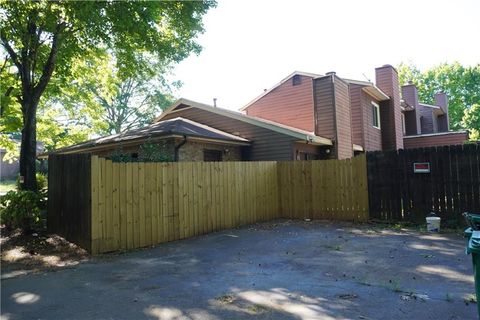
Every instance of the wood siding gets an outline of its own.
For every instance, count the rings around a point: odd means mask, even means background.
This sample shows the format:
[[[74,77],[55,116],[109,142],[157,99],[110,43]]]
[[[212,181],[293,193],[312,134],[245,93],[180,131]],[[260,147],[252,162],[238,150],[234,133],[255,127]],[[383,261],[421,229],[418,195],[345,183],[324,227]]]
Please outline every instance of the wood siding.
[[[373,126],[374,122],[372,108],[372,101],[380,105],[380,101],[376,100],[366,93],[362,91],[361,98],[363,115],[363,119],[362,124],[363,124],[364,140],[364,147],[365,151],[373,151],[382,150],[382,127],[379,129]],[[382,117],[382,110],[380,107],[380,120]]]
[[[218,129],[247,139],[253,142],[251,146],[246,148],[247,150],[244,155],[245,160],[259,161],[280,160],[293,160],[293,143],[298,140],[292,137],[282,134],[238,120],[227,117],[196,108],[191,108],[182,110],[166,115],[163,119],[167,120],[172,118],[181,117],[195,121]]]
[[[386,94],[390,97],[390,101],[384,101],[380,104],[381,114],[382,142],[382,150],[397,150],[403,148],[403,136],[401,112],[400,97],[400,91],[397,71],[391,66],[387,65],[376,69],[376,85]]]
[[[334,107],[334,98],[332,78],[330,76],[326,76],[321,78],[315,79],[314,84],[314,90],[315,112],[316,121],[315,134],[324,137],[331,139],[335,139]]]
[[[408,137],[404,137],[404,148],[407,149],[426,147],[442,146],[453,145],[460,145],[465,143],[468,139],[468,133],[464,132],[460,132],[456,133],[451,133],[441,134],[426,136]]]
[[[334,75],[335,110],[335,116],[337,133],[336,136],[336,143],[337,159],[347,159],[353,157],[352,133],[351,112],[348,88],[348,84]]]
[[[273,121],[293,127],[305,130],[310,132],[314,131],[313,89],[312,77],[300,76],[300,84],[296,85],[292,84],[292,77],[276,88],[271,91],[261,98],[252,104],[245,110],[248,115],[257,117]]]
[[[382,149],[382,136],[381,129],[375,128],[373,124],[372,102],[379,104],[381,103],[372,97],[367,93],[362,90],[365,86],[354,84],[349,84],[349,88],[352,120],[352,142],[363,147],[365,151],[374,151]],[[382,114],[380,114],[380,118],[382,118]]]
[[[421,124],[421,134],[430,134],[435,132],[434,117],[433,110],[432,108],[419,105],[418,109],[421,116],[420,120]]]
[[[365,148],[364,133],[364,113],[362,101],[362,90],[363,86],[355,84],[349,84],[349,92],[351,109],[352,123],[352,142]]]
[[[418,108],[419,104],[418,97],[418,91],[415,85],[411,84],[412,85],[406,85],[401,87],[403,101],[404,99],[406,103],[414,108],[414,110],[407,111],[404,113],[405,117],[405,127],[406,135],[413,135],[421,133],[421,129],[420,114]]]

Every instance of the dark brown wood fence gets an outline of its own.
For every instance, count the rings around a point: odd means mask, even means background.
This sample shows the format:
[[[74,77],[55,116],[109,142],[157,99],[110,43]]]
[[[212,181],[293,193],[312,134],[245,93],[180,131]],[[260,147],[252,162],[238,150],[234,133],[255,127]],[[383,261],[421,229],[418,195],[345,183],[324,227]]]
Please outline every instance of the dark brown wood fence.
[[[423,222],[428,212],[434,212],[441,217],[443,222],[447,225],[458,225],[463,223],[462,211],[480,212],[480,144],[468,144],[464,145],[413,149],[385,152],[367,152],[367,163],[370,219],[400,221]],[[415,162],[430,162],[430,173],[414,173],[413,167]]]
[[[71,241],[78,244],[87,250],[91,250],[91,158],[89,154],[75,154],[73,155],[50,155],[48,160],[49,162],[48,183],[49,187],[48,192],[48,202],[47,225],[49,231],[59,234]]]

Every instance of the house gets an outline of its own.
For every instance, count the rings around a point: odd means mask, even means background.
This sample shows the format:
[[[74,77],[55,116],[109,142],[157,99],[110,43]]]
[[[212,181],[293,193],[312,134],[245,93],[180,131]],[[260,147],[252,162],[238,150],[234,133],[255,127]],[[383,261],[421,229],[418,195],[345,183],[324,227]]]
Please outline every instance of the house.
[[[167,155],[174,161],[224,161],[318,159],[328,158],[333,144],[331,140],[315,135],[311,132],[253,117],[237,112],[211,106],[184,99],[179,99],[167,110],[158,117],[152,125],[118,134],[98,138],[86,142],[56,150],[52,153],[58,154],[89,153],[105,157],[110,157],[118,152],[137,157],[141,146],[147,142],[163,145]]]
[[[237,112],[184,99],[179,99],[148,126],[119,134],[100,138],[55,151],[55,153],[72,153],[87,152],[106,157],[110,156],[120,149],[133,157],[138,157],[141,145],[149,141],[163,144],[165,153],[174,161],[256,161],[279,160],[346,159],[364,151],[389,150],[439,145],[460,144],[468,139],[468,132],[450,132],[448,126],[448,103],[446,95],[442,93],[436,95],[436,105],[429,105],[419,102],[417,89],[412,85],[399,87],[397,71],[389,64],[376,69],[376,83],[340,78],[334,71],[323,75],[301,72],[293,73],[259,96]]]
[[[20,170],[19,158],[7,159],[7,150],[0,147],[0,181],[7,180],[15,180],[19,176]],[[44,143],[40,141],[37,141],[36,148],[37,155],[41,154],[44,150]],[[16,139],[12,139],[13,143],[15,144],[19,154],[21,140]],[[45,171],[45,168],[39,163],[41,171]]]
[[[138,158],[142,144],[151,143],[161,146],[161,151],[165,156],[173,161],[227,161],[242,160],[242,147],[250,145],[248,140],[188,119],[176,117],[171,119],[121,133],[102,137],[75,145],[55,150],[55,154],[89,153],[103,157],[110,157],[116,154],[128,155],[133,158]]]
[[[331,139],[334,143],[333,154],[340,159],[348,158],[359,152],[366,151],[384,150],[460,144],[469,139],[467,131],[455,132],[448,131],[448,99],[444,93],[437,93],[435,97],[436,105],[428,105],[418,101],[418,92],[415,86],[411,84],[403,86],[400,90],[397,71],[390,64],[375,69],[376,83],[340,78],[334,71],[324,75],[302,72],[294,72],[270,89],[264,92],[241,109],[248,115],[276,122],[312,132],[317,135]]]

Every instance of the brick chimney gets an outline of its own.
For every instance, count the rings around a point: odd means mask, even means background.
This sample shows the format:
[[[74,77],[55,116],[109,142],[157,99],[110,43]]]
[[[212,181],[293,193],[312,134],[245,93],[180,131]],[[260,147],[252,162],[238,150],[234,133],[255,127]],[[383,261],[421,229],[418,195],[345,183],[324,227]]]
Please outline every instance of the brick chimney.
[[[394,150],[403,149],[403,136],[401,110],[400,99],[400,91],[399,87],[398,74],[395,68],[390,65],[385,65],[375,69],[376,79],[376,85],[386,94],[390,97],[390,100],[384,101],[380,104],[380,113],[382,136],[382,150]]]
[[[414,84],[410,84],[401,86],[402,98],[406,103],[414,108],[413,110],[407,111],[404,112],[405,116],[405,127],[406,135],[412,135],[421,134],[421,127],[419,106],[418,91]]]
[[[434,99],[435,97],[435,105],[440,106],[444,113],[444,115],[438,116],[437,120],[438,132],[445,132],[449,131],[449,124],[448,103],[448,98],[446,94],[442,92],[440,92],[435,94]]]

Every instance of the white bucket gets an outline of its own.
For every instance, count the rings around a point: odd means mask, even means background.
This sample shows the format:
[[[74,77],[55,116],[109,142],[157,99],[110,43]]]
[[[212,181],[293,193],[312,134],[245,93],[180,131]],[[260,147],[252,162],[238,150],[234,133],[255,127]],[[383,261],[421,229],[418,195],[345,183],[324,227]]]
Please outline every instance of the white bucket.
[[[440,230],[440,226],[441,218],[439,217],[426,217],[427,227],[427,231],[430,232],[439,232]]]

